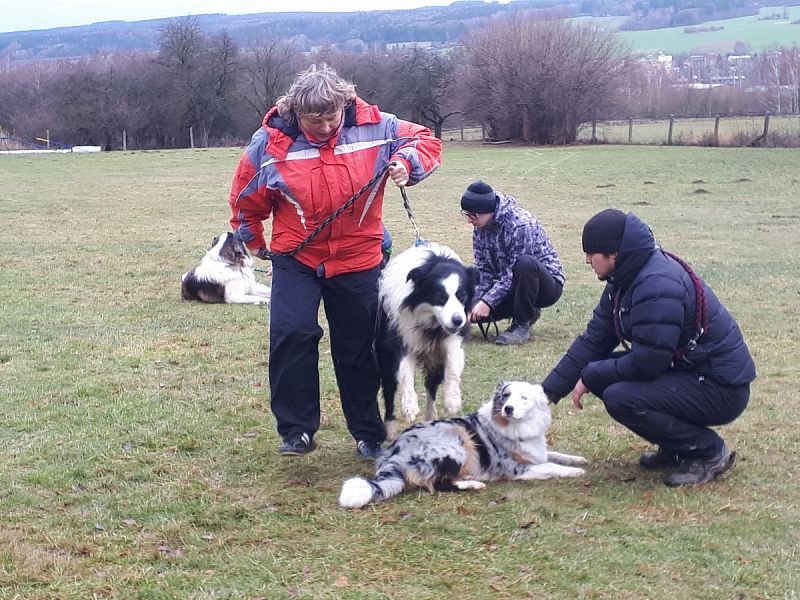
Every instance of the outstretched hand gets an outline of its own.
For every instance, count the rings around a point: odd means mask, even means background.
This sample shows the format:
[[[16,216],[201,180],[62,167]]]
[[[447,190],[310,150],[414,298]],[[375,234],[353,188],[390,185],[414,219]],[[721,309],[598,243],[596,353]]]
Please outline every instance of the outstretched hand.
[[[405,165],[400,162],[392,162],[390,165],[388,170],[389,176],[393,181],[397,187],[404,187],[408,182],[408,172],[406,169]]]
[[[581,399],[583,395],[590,392],[590,391],[583,382],[582,379],[579,379],[573,391],[572,397],[574,405],[582,411],[583,407]]]

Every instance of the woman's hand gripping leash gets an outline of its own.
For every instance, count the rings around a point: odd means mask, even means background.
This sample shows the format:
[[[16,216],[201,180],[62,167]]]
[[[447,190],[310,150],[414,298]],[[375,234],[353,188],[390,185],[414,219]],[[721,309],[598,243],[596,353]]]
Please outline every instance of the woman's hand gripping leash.
[[[404,164],[394,161],[390,163],[388,171],[390,177],[397,187],[404,188],[408,181],[408,172]]]

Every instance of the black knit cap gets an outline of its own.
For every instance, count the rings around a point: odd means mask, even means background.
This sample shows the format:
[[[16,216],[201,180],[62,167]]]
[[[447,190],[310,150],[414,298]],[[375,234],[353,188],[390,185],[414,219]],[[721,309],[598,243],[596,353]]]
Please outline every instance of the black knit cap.
[[[481,180],[479,180],[470,184],[462,196],[461,201],[461,206],[462,210],[473,213],[482,214],[491,213],[495,211],[497,202],[495,193],[489,185]]]
[[[618,209],[605,209],[595,215],[587,221],[583,229],[582,242],[584,252],[588,254],[600,253],[605,254],[612,254],[619,251],[625,227],[626,213]]]

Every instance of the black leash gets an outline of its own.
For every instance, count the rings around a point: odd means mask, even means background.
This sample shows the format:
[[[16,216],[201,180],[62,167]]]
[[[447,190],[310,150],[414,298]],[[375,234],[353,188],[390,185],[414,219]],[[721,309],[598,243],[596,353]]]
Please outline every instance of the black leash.
[[[427,245],[427,242],[421,238],[420,231],[415,219],[413,211],[411,207],[405,187],[401,187],[400,189],[404,207],[415,231],[415,246]]]
[[[264,248],[258,253],[260,258],[271,260],[276,257],[293,257],[306,246],[336,219],[356,202],[363,194],[377,185],[387,172],[390,167],[397,163],[391,162],[384,167],[353,196],[324,220],[293,250],[285,252],[272,252]],[[415,231],[415,246],[427,245],[427,242],[422,238],[404,185],[400,189],[404,207]],[[264,272],[270,272],[267,270],[254,268],[255,271]],[[244,242],[238,229],[236,235]]]

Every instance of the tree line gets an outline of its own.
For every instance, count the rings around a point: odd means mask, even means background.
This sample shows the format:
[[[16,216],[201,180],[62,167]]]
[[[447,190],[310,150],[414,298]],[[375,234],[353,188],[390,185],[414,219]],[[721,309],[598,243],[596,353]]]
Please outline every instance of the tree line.
[[[329,47],[310,57],[277,36],[245,46],[237,45],[225,31],[207,35],[194,17],[167,21],[160,31],[157,52],[130,51],[75,60],[0,65],[0,129],[24,139],[34,139],[49,130],[51,140],[77,145],[99,145],[109,149],[121,149],[123,132],[129,149],[188,148],[192,131],[194,146],[237,145],[245,143],[275,100],[286,91],[295,74],[312,62],[327,62],[356,84],[360,96],[387,111],[429,126],[440,137],[443,126],[483,125],[490,137],[544,144],[573,143],[581,126],[595,119],[630,117],[656,117],[671,114],[725,114],[767,107],[777,89],[786,108],[800,113],[800,55],[797,48],[766,53],[752,76],[764,84],[765,92],[753,95],[732,87],[716,91],[674,90],[669,77],[634,59],[613,32],[590,24],[577,24],[537,12],[496,20],[485,27],[471,31],[451,48],[351,54]]]

